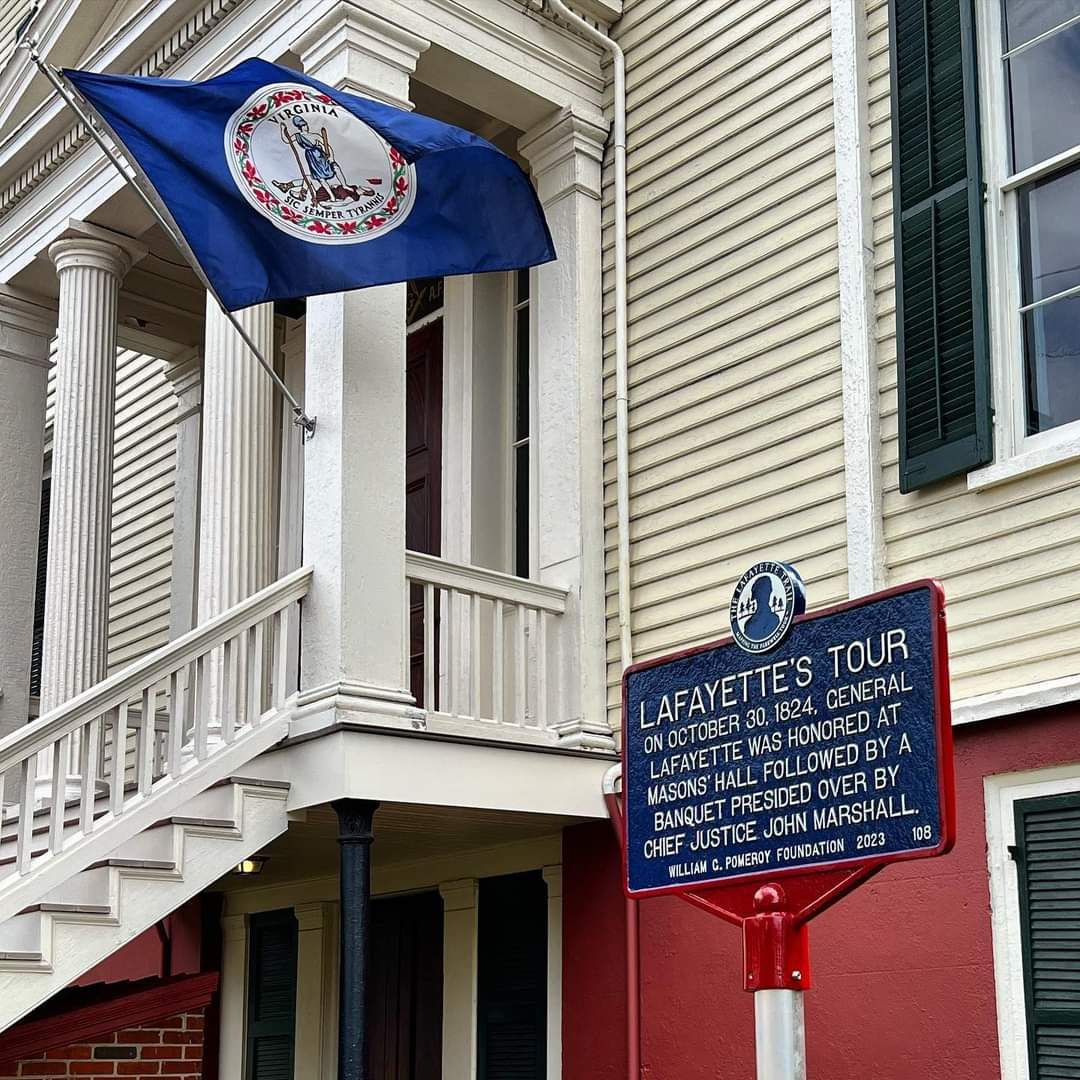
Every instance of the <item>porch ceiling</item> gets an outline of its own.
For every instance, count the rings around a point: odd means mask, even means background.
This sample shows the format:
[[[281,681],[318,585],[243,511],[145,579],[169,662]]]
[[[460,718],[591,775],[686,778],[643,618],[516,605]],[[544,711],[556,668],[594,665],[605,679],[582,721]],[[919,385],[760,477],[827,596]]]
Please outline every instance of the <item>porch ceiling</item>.
[[[467,852],[557,836],[563,827],[580,820],[566,817],[410,804],[387,803],[380,806],[375,819],[375,842],[372,849],[375,878],[398,866],[460,855]],[[258,878],[230,875],[218,882],[223,891],[284,885],[301,880],[337,876],[339,862],[338,827],[335,812],[328,806],[305,810],[302,820],[292,820],[288,830],[260,853],[269,858]]]

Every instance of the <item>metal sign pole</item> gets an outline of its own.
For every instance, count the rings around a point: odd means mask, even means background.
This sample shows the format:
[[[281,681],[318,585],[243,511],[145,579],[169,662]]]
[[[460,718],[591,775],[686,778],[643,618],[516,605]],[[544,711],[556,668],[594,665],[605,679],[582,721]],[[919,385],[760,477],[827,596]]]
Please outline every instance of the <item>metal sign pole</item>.
[[[759,990],[754,994],[757,1080],[806,1080],[804,1012],[802,991],[779,989]]]

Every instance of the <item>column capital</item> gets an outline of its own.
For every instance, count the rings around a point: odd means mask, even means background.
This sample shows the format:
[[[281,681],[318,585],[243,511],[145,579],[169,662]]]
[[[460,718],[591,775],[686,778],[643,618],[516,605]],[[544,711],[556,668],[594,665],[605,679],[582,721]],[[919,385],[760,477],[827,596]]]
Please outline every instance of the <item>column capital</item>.
[[[164,361],[163,373],[168,378],[177,397],[183,399],[192,394],[196,395],[196,400],[193,404],[197,405],[198,392],[201,388],[202,378],[202,358],[199,350],[193,347],[172,358]]]
[[[550,865],[542,868],[542,875],[547,887],[548,899],[561,898],[563,891],[563,869],[562,865]]]
[[[444,905],[444,911],[455,911],[468,910],[476,907],[478,903],[478,879],[472,878],[467,878],[439,883],[438,889]]]
[[[374,801],[354,799],[340,799],[332,802],[331,805],[337,815],[339,823],[339,833],[338,840],[340,844],[370,844],[373,840],[373,822],[379,803]]]
[[[48,255],[58,273],[74,267],[85,266],[95,267],[106,271],[121,279],[133,265],[142,259],[148,252],[147,246],[130,237],[80,221],[71,220],[62,235],[49,246]]]
[[[518,142],[519,151],[529,161],[542,203],[547,206],[570,192],[577,192],[599,200],[601,196],[601,170],[608,127],[599,115],[587,115],[565,107],[546,118],[523,135]]]
[[[415,71],[420,54],[429,47],[430,42],[361,7],[355,0],[338,0],[322,18],[292,45],[299,55],[305,72],[337,88],[377,99],[411,111],[412,105],[408,98],[409,79]]]

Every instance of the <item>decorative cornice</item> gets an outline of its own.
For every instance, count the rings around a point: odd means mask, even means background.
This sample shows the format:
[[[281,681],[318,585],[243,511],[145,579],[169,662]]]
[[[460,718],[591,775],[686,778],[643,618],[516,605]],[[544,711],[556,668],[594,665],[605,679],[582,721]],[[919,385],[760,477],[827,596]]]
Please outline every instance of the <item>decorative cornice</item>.
[[[599,199],[601,194],[601,172],[607,128],[594,120],[577,114],[569,108],[563,108],[550,116],[521,137],[518,143],[518,150],[529,162],[542,204],[546,206],[571,192],[578,192]]]
[[[212,31],[226,17],[245,0],[207,0],[203,7],[160,44],[130,74],[156,76],[163,74]],[[0,222],[9,213],[43,181],[78,150],[89,141],[89,136],[82,122],[77,122],[29,166],[0,192]]]

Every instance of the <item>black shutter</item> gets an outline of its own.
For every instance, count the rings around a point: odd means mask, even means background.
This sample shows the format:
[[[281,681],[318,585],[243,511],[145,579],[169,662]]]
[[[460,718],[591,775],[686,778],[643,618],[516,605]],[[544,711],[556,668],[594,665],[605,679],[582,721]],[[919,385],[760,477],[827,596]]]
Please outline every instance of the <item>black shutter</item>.
[[[47,478],[43,483],[40,508],[35,593],[30,672],[30,696],[35,697],[40,695],[44,625],[45,597],[50,513],[51,481]]]
[[[248,982],[246,1080],[293,1080],[297,962],[297,924],[292,909],[252,915],[249,930],[249,978]]]
[[[904,493],[992,460],[992,422],[989,349],[985,293],[983,198],[979,149],[975,27],[972,0],[890,0],[891,33],[893,194],[897,324],[900,491]]]
[[[544,1080],[546,1073],[547,926],[547,887],[539,871],[481,880],[479,896],[478,985],[478,1080]]]
[[[1015,805],[1016,847],[1031,1080],[1048,1080],[1080,1076],[1080,793],[1019,801]]]

